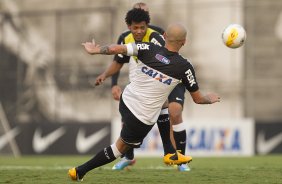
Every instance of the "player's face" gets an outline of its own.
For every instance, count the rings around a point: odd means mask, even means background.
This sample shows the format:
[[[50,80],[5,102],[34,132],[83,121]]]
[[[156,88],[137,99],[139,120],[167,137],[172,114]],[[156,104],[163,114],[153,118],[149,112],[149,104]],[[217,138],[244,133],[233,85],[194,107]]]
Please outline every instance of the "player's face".
[[[135,40],[136,41],[142,41],[142,40],[146,33],[148,26],[145,21],[143,21],[139,23],[133,22],[132,23],[132,24],[128,26],[129,29],[132,33]]]

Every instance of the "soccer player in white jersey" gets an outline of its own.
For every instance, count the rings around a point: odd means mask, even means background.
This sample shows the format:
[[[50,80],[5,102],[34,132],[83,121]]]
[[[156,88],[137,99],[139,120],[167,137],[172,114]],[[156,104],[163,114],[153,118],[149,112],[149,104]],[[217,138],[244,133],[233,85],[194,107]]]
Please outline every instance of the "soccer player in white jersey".
[[[164,150],[164,156],[168,152],[166,151],[170,149],[168,142],[172,141],[175,142],[176,149],[181,152],[181,154],[185,155],[186,147],[186,131],[185,124],[183,121],[182,115],[183,107],[185,99],[185,86],[180,82],[173,90],[170,94],[168,98],[168,103],[166,102],[163,106],[161,113],[157,122]],[[162,39],[159,34],[163,35],[165,31],[161,28],[150,24],[146,25],[147,29],[143,29],[144,33],[147,33],[142,36],[137,37],[137,30],[133,27],[140,26],[140,24],[136,24],[136,20],[142,21],[145,20],[141,14],[137,15],[132,13],[126,16],[127,23],[129,30],[121,34],[119,37],[117,44],[125,44],[137,41],[148,42],[152,42],[156,44],[164,45],[164,41]],[[115,100],[119,101],[122,92],[121,88],[118,84],[119,70],[125,63],[129,63],[129,79],[130,81],[133,75],[132,69],[137,65],[133,58],[119,54],[115,56],[113,61],[106,71],[113,73],[113,71],[118,70],[115,74],[112,75],[112,95]],[[113,166],[112,170],[121,170],[128,166],[132,166],[135,162],[134,155],[134,149],[129,149],[125,155],[123,155],[122,159]],[[149,13],[149,9],[147,5],[142,2],[138,2],[133,5],[133,8],[142,9]],[[188,164],[178,165],[178,171],[190,171]],[[172,131],[173,135],[170,141],[167,134],[171,132],[170,127],[171,122]],[[134,20],[134,24],[130,23]],[[132,21],[128,21],[130,18]]]
[[[155,29],[158,27],[150,25],[150,18],[147,6],[142,3],[137,3],[134,8],[128,11],[125,17],[125,21],[127,25],[129,30],[121,34],[119,37],[117,44],[125,44],[137,42],[151,42],[157,45],[164,46],[164,40],[162,36],[164,32],[161,28]],[[136,76],[134,70],[136,67],[136,57],[131,57],[119,54],[115,55],[113,61],[106,70],[107,73],[115,73],[112,77],[112,93],[115,100],[120,100],[121,92],[121,88],[117,84],[119,73],[119,71],[124,64],[129,64],[129,82]],[[161,139],[163,144],[164,156],[174,150],[170,137],[170,123],[168,109],[168,105],[169,104],[165,103],[162,108],[161,112],[158,119],[157,124],[160,134]],[[125,167],[133,165],[135,163],[134,152],[134,148],[130,149],[123,155],[121,160],[115,164],[112,168],[114,170],[123,170]],[[184,164],[178,167],[187,166],[184,168],[188,168],[188,164]],[[161,31],[161,36],[159,31]]]
[[[84,175],[91,170],[114,161],[132,147],[139,147],[147,134],[151,129],[156,121],[161,110],[163,104],[172,90],[178,83],[182,82],[190,93],[194,102],[198,104],[212,104],[220,101],[220,97],[214,93],[209,93],[205,94],[200,91],[197,82],[194,69],[190,62],[177,53],[185,43],[187,32],[184,26],[178,23],[175,23],[168,26],[165,35],[165,47],[161,47],[154,44],[141,42],[118,45],[114,44],[105,46],[100,46],[96,43],[90,42],[83,43],[84,47],[89,54],[101,54],[105,55],[116,54],[123,54],[131,56],[136,56],[138,59],[138,64],[135,71],[137,76],[132,82],[127,85],[121,97],[119,110],[124,121],[120,136],[115,143],[103,149],[91,159],[78,167],[71,168],[68,173],[71,179],[79,181],[83,179]],[[177,164],[181,164],[190,161],[191,157],[181,155],[182,161]],[[96,80],[96,85],[100,85],[109,76],[105,76]],[[175,158],[169,157],[168,160],[172,163]],[[177,157],[181,154],[177,153]]]

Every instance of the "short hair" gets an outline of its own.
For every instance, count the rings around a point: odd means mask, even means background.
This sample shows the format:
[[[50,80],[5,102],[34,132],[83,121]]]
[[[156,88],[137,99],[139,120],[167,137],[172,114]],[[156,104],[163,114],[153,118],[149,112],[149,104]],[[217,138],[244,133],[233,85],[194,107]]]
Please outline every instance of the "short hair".
[[[125,23],[126,21],[127,25],[131,25],[133,21],[134,22],[139,23],[143,21],[145,21],[147,25],[148,24],[150,23],[150,18],[149,13],[143,10],[143,9],[138,8],[134,8],[130,10],[129,10],[126,15],[125,19]]]

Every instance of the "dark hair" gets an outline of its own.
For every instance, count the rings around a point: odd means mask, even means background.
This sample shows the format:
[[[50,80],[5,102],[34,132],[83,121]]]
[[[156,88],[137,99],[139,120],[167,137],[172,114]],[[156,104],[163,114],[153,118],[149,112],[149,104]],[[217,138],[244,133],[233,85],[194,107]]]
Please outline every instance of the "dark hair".
[[[127,25],[131,25],[133,21],[134,22],[139,23],[143,21],[145,21],[147,25],[148,24],[150,23],[150,18],[149,13],[143,10],[143,9],[138,8],[134,8],[130,10],[129,10],[126,15],[125,20],[127,24]]]

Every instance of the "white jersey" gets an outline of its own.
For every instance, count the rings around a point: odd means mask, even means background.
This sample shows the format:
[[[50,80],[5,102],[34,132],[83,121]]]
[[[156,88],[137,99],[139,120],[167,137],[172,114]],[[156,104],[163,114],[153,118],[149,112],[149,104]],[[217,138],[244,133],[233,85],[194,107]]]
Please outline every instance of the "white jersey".
[[[135,70],[137,69],[137,61],[134,57],[130,57],[129,64],[128,62],[129,70],[129,80],[130,82],[135,78],[136,74]]]
[[[135,76],[131,79],[131,83],[126,86],[122,95],[122,98],[125,104],[128,108],[139,120],[148,125],[156,123],[162,107],[168,96],[175,86],[182,81],[183,83],[189,91],[194,91],[198,90],[198,86],[196,80],[193,68],[191,64],[177,53],[168,51],[166,48],[155,45],[152,43],[132,43],[126,44],[127,48],[127,56],[137,56],[138,60],[136,67],[133,71]]]

